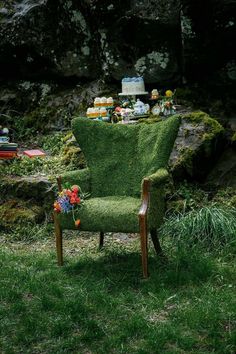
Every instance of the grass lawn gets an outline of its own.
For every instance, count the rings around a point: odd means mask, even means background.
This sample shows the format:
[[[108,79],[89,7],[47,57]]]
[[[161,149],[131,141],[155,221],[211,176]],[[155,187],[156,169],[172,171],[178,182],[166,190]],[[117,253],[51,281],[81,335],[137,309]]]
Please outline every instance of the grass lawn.
[[[27,354],[96,353],[130,353],[134,354],[171,353],[235,353],[235,278],[236,273],[233,256],[229,250],[214,253],[200,252],[177,252],[173,244],[167,239],[162,242],[169,261],[163,266],[157,259],[151,246],[150,255],[150,278],[145,281],[141,279],[141,268],[139,244],[136,235],[108,235],[105,239],[105,248],[102,252],[97,251],[98,235],[83,233],[66,235],[65,246],[66,263],[64,267],[57,267],[54,247],[53,232],[50,228],[44,236],[38,231],[29,243],[23,238],[17,240],[2,232],[0,236],[0,354],[21,353]]]

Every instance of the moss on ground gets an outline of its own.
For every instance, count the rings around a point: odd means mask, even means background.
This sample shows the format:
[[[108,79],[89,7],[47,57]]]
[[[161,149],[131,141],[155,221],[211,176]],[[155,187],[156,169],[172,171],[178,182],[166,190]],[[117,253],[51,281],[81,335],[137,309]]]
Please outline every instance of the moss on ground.
[[[15,200],[10,200],[1,205],[0,206],[0,227],[7,227],[22,224],[30,223],[34,224],[34,223],[42,221],[42,220],[44,216],[44,212],[42,208],[38,206],[34,205],[27,206],[27,204],[20,200],[13,199]]]

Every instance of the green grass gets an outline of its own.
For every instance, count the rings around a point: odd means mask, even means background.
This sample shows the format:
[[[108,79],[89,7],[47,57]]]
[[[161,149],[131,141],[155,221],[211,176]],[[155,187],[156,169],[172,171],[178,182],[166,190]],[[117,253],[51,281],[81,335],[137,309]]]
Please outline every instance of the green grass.
[[[195,248],[199,249],[199,247],[210,250],[216,250],[223,247],[232,248],[235,250],[236,242],[236,208],[227,206],[220,206],[216,204],[211,204],[211,205],[189,211],[190,212],[170,216],[163,225],[160,232],[164,235],[172,235],[176,243],[180,247],[189,251],[193,250]]]
[[[135,353],[139,354],[166,353],[234,353],[235,347],[235,265],[232,252],[223,248],[215,252],[200,251],[195,248],[193,252],[177,253],[174,240],[166,237],[163,241],[164,248],[169,260],[165,265],[161,264],[155,256],[152,247],[150,254],[150,277],[146,282],[141,279],[140,253],[138,239],[132,234],[126,240],[123,235],[107,235],[103,252],[97,252],[98,235],[83,233],[79,236],[73,233],[66,233],[65,248],[66,262],[64,267],[57,267],[52,230],[47,226],[47,237],[32,237],[32,243],[21,241],[15,242],[7,235],[1,233],[0,270],[0,354],[22,353],[26,354],[97,353]]]

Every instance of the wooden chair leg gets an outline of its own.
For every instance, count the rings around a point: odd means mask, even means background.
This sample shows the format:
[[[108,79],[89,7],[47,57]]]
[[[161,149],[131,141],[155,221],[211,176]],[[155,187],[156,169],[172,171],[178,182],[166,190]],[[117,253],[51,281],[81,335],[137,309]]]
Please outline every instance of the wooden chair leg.
[[[150,231],[151,236],[153,244],[154,244],[154,246],[156,253],[160,258],[163,263],[167,263],[168,262],[168,258],[167,257],[164,253],[160,244],[158,236],[157,231],[158,230],[154,229]]]
[[[100,232],[99,243],[99,249],[101,250],[103,248],[104,242],[104,232]]]
[[[155,250],[158,256],[159,255],[163,255],[163,251],[161,247],[157,233],[157,230],[155,229],[151,230],[150,231],[151,237]]]
[[[58,221],[57,217],[54,212],[54,223],[55,227],[56,245],[57,255],[58,265],[61,266],[63,265],[63,255],[62,238],[62,230]]]
[[[148,273],[148,239],[147,228],[146,219],[145,217],[140,219],[140,236],[141,246],[142,264],[143,276],[144,278],[148,278],[149,274]]]

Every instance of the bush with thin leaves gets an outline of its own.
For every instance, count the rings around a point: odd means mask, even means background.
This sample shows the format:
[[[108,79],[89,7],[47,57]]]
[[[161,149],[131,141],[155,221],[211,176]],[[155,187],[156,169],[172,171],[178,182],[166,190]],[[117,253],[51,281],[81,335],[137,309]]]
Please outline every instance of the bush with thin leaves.
[[[168,236],[178,245],[185,248],[202,246],[208,250],[215,250],[227,246],[235,246],[236,232],[236,208],[228,208],[216,205],[212,205],[197,210],[193,210],[187,213],[174,215],[168,218],[160,230],[162,236],[164,237]]]

